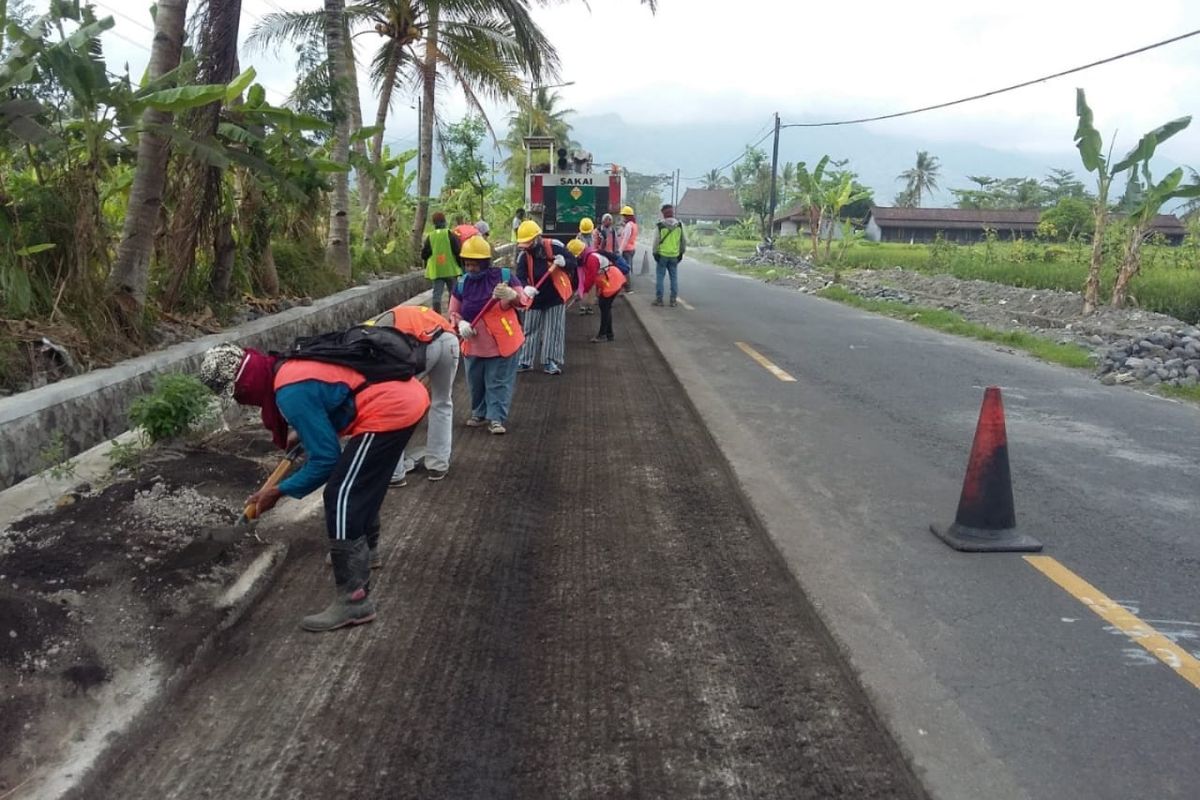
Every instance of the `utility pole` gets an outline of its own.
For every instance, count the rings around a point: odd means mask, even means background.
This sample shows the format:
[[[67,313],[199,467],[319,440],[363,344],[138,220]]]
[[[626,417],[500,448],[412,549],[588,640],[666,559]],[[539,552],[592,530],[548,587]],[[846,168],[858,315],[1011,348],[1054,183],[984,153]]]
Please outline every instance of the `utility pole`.
[[[678,204],[679,196],[680,170],[678,167],[675,171],[673,186],[672,206],[673,206]]]
[[[776,179],[778,164],[778,160],[780,129],[780,118],[777,111],[774,116],[774,136],[769,199],[769,213],[767,221],[768,229],[763,237],[770,239],[773,232],[773,223],[776,210]]]

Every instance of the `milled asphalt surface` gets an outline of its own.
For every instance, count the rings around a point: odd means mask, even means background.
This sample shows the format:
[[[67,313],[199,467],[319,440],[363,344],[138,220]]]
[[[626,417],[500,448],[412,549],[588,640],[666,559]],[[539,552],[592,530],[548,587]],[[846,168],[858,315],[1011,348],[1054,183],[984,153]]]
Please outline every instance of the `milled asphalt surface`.
[[[323,605],[331,590],[320,525],[313,522],[292,531],[291,561],[258,607],[224,637],[214,659],[146,737],[125,743],[113,769],[89,781],[80,796],[133,798],[698,798],[897,798],[921,796],[910,773],[742,495],[686,396],[624,303],[617,304],[615,345],[587,345],[599,317],[570,319],[567,373],[556,379],[536,373],[521,376],[509,435],[500,438],[459,426],[450,476],[436,484],[411,475],[408,487],[391,491],[385,509],[383,542],[387,563],[374,579],[381,619],[359,629],[315,636],[297,630],[298,617]]]
[[[928,532],[928,524],[952,520],[984,387],[1003,386],[1018,524],[1043,542],[1048,554],[1200,657],[1200,409],[1118,387],[1104,387],[1088,375],[745,278],[688,257],[680,267],[681,295],[693,309],[650,308],[651,283],[642,277],[634,305],[686,387],[795,575],[843,648],[886,721],[934,796],[949,798],[1111,798],[1200,796],[1200,692],[1015,555],[954,553]],[[798,380],[780,382],[734,345],[745,341]]]

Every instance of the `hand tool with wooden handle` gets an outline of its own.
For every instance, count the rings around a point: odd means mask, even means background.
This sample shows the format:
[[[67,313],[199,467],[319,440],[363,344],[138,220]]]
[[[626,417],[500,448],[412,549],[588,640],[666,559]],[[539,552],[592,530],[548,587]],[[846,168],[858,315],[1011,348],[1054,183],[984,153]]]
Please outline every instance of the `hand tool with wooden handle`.
[[[303,444],[297,444],[289,450],[261,487],[260,492],[276,485],[285,477],[295,463],[303,453]],[[237,524],[244,525],[256,520],[258,515],[256,505],[251,503],[246,505],[243,514]]]

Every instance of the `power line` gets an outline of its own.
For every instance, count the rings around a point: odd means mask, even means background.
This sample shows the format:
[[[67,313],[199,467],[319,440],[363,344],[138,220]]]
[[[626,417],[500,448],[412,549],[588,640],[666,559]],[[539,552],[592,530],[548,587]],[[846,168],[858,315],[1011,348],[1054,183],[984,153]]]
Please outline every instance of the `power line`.
[[[152,34],[154,33],[154,30],[143,22],[136,19],[104,3],[97,0],[93,0],[95,4],[135,25]]]
[[[812,123],[792,123],[781,125],[781,128],[806,128],[839,126],[866,123],[908,116],[958,105],[994,96],[1110,63],[1199,35],[1200,28],[1177,36],[1093,62],[1030,80],[971,96],[906,111],[861,118],[828,122]]]
[[[767,123],[767,132],[753,144],[746,147],[739,155],[715,170],[720,173],[745,158],[747,150],[752,149],[760,144],[773,134],[771,127],[771,123]],[[698,176],[682,178],[680,180],[691,181],[703,180],[706,176]]]

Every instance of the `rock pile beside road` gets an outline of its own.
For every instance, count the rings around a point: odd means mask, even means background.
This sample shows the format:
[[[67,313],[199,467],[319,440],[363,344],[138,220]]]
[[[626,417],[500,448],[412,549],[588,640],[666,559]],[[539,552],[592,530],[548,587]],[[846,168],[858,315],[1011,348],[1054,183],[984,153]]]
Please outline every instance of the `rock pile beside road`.
[[[780,267],[790,269],[807,271],[813,269],[813,264],[803,257],[778,250],[771,250],[758,253],[741,260],[743,265],[753,267]]]
[[[1141,383],[1147,385],[1193,386],[1200,385],[1200,330],[1195,327],[1161,328],[1139,339],[1120,339],[1110,344],[1099,365],[1102,383],[1109,384]]]

